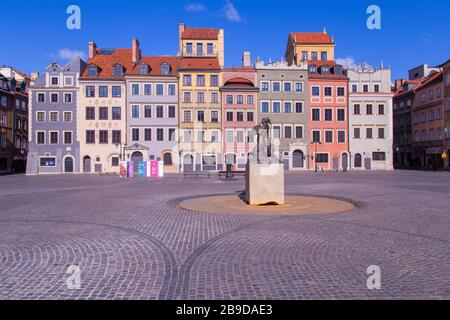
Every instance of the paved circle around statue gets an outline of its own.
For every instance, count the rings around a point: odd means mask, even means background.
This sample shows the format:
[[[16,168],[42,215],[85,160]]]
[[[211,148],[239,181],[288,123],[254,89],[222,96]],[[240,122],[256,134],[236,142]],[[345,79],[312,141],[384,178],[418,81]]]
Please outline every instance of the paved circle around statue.
[[[236,193],[231,195],[222,195],[193,198],[180,202],[179,207],[188,211],[210,213],[244,215],[288,215],[311,214],[320,214],[346,212],[357,209],[355,205],[348,201],[316,196],[290,195],[285,195],[285,205],[269,205],[253,206],[249,205]]]

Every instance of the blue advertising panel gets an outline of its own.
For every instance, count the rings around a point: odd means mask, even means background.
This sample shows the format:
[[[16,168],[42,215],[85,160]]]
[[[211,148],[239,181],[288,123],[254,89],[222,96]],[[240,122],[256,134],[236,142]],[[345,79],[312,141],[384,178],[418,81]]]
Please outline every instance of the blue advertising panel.
[[[138,164],[138,176],[141,177],[145,177],[145,163],[144,161],[140,161]]]

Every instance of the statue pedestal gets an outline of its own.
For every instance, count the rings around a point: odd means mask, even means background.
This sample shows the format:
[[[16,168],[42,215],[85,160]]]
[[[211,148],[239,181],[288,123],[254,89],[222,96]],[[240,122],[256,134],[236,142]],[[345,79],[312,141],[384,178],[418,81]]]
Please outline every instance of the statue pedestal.
[[[284,165],[279,163],[273,164],[260,164],[251,162],[247,164],[246,173],[246,196],[245,194],[246,202],[250,205],[256,205],[275,204],[282,205],[285,203],[284,194]]]

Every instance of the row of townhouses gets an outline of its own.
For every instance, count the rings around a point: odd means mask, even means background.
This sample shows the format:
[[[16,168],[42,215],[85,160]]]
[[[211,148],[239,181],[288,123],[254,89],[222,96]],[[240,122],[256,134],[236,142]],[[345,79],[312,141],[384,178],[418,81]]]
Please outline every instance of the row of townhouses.
[[[407,79],[400,79],[395,81],[393,102],[394,124],[394,163],[396,168],[439,169],[443,168],[448,169],[450,165],[449,157],[450,151],[450,60],[438,66],[432,68],[425,64],[410,70]]]
[[[48,66],[42,75],[33,74],[30,95],[28,174],[77,172],[86,173],[118,173],[120,161],[162,160],[166,172],[219,171],[230,163],[234,170],[243,170],[250,154],[255,150],[256,138],[253,128],[264,118],[271,118],[271,133],[275,154],[288,170],[389,170],[393,168],[393,139],[391,77],[390,69],[381,67],[377,69],[367,65],[348,69],[336,63],[334,55],[335,42],[327,32],[309,33],[289,33],[285,59],[266,63],[258,59],[252,64],[250,52],[244,52],[242,66],[228,67],[224,65],[224,31],[220,29],[189,28],[179,24],[179,54],[175,56],[143,56],[138,40],[133,38],[131,48],[102,49],[90,41],[88,62],[77,59],[63,66],[55,62]]]

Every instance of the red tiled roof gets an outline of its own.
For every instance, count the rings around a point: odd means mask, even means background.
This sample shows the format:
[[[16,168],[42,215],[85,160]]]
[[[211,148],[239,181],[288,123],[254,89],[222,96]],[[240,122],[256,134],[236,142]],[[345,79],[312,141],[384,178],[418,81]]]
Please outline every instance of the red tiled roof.
[[[332,66],[338,65],[335,61],[331,60],[308,60],[308,65],[313,65],[319,67],[326,65],[327,66],[334,67]]]
[[[225,82],[224,86],[243,87],[254,87],[254,86],[253,82],[247,79],[240,77],[236,77],[238,78],[233,78]]]
[[[441,71],[429,75],[426,77],[422,78],[422,82],[415,88],[415,91],[417,91],[425,87],[434,83],[433,81],[437,79],[442,78],[439,80],[443,80],[443,71]]]
[[[182,34],[180,38],[184,40],[193,39],[197,39],[214,40],[218,40],[219,31],[218,29],[198,28],[186,28]]]
[[[207,69],[219,70],[220,66],[219,62],[217,58],[184,58],[181,60],[180,69],[183,70],[190,70],[194,69],[201,70],[209,70]]]
[[[127,49],[119,48],[114,50],[113,54],[106,54],[98,53],[102,50],[97,48],[97,52],[92,59],[88,59],[87,64],[94,64],[98,66],[98,76],[94,78],[114,78],[119,79],[124,78],[119,76],[113,76],[113,66],[120,63],[124,68],[124,74],[129,71],[133,69],[134,65],[132,62],[132,49]],[[86,68],[81,78],[93,78],[88,76],[88,68]]]
[[[317,44],[332,44],[333,42],[331,38],[327,33],[315,32],[310,33],[304,32],[291,32],[291,36],[296,43],[301,43],[310,44],[308,43]]]
[[[170,66],[170,76],[176,76],[181,59],[180,57],[170,56],[143,56],[140,60],[131,70],[127,71],[127,75],[140,75],[140,64],[144,63],[149,65],[149,71],[148,75],[161,75],[161,65],[164,63],[168,63]]]

